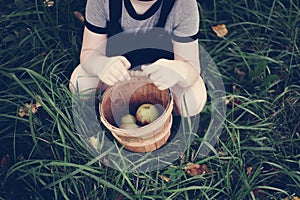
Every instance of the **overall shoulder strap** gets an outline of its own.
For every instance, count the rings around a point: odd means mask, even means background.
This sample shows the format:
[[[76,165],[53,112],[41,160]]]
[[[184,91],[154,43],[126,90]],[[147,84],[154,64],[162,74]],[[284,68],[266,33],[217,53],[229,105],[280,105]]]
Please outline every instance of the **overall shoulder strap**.
[[[158,23],[157,23],[156,27],[161,27],[161,28],[165,27],[166,22],[169,14],[173,7],[175,2],[175,0],[163,0],[162,7],[161,6],[161,11]]]
[[[114,24],[116,24],[120,22],[121,15],[122,11],[122,4],[123,0],[109,0],[109,19],[110,17],[109,21]]]
[[[109,14],[108,31],[108,37],[110,37],[121,32],[122,32],[122,30],[121,26],[120,21],[122,10],[122,4],[123,0],[109,0]]]

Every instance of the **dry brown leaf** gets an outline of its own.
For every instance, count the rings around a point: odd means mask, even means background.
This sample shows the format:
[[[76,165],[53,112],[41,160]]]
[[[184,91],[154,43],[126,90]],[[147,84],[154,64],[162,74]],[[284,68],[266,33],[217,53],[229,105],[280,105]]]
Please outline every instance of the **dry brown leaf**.
[[[230,97],[225,97],[224,99],[225,105],[240,105],[242,102],[233,96],[228,96]]]
[[[119,194],[115,199],[116,200],[121,200],[125,197],[124,196],[123,194]]]
[[[161,178],[163,180],[165,181],[163,182],[170,182],[170,178],[166,176],[160,175],[158,175],[160,179]]]
[[[238,77],[240,81],[243,81],[247,74],[245,74],[247,73],[243,71],[236,67],[234,69],[234,73],[237,74]]]
[[[25,106],[25,107],[27,110],[31,110],[31,111],[34,115],[38,110],[38,109],[41,105],[38,103],[34,104],[30,104],[26,103]]]
[[[25,111],[24,107],[20,107],[18,113],[18,114],[20,117],[24,117],[26,115],[27,117],[27,113],[29,117],[29,114],[26,112]]]
[[[106,166],[110,166],[109,160],[105,157],[104,156],[103,161],[102,163]]]
[[[46,56],[47,54],[47,52],[43,51],[36,56]]]
[[[246,73],[238,68],[236,66],[234,69],[234,73],[235,73],[240,76],[245,77],[246,75]]]
[[[188,174],[192,176],[195,176],[207,173],[208,171],[207,165],[206,164],[202,164],[202,165],[196,163],[196,164],[190,162],[183,168],[187,173]]]
[[[259,188],[256,188],[252,191],[254,195],[260,199],[264,199],[265,195],[265,193],[263,189]]]
[[[20,117],[29,116],[30,116],[30,113],[35,114],[38,110],[39,107],[41,107],[41,104],[37,102],[38,103],[33,104],[25,103],[25,105],[19,108],[18,114]]]
[[[10,157],[7,153],[7,155],[3,156],[1,160],[1,167],[5,168],[6,167],[10,164]]]
[[[50,7],[54,6],[54,1],[48,0],[44,0],[44,4],[48,7]]]
[[[73,13],[76,17],[77,18],[82,22],[84,22],[85,18],[84,20],[84,17],[81,12],[77,11],[74,11]]]
[[[249,166],[248,168],[247,166],[246,173],[248,176],[252,173],[253,167]]]
[[[291,197],[293,198],[286,197],[284,200],[300,200],[300,198],[296,196]]]
[[[92,146],[97,150],[98,149],[98,145],[99,143],[97,138],[93,136],[89,138],[89,141]]]
[[[240,88],[238,86],[234,85],[233,84],[232,88],[235,93],[240,93]]]
[[[22,154],[20,154],[17,156],[17,160],[21,161],[24,160],[24,155]]]
[[[215,26],[212,26],[212,30],[215,32],[218,37],[223,37],[227,35],[228,33],[228,31],[225,24],[219,24]]]
[[[231,96],[227,98],[224,98],[225,105],[227,105],[233,102],[234,100],[234,96]]]

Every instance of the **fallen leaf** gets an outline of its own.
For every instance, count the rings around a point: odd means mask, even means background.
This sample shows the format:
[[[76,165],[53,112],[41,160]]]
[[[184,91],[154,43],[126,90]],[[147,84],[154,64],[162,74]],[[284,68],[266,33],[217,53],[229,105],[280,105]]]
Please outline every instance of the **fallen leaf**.
[[[30,104],[26,103],[25,106],[27,110],[31,110],[31,111],[34,115],[38,110],[38,109],[41,105],[38,103],[34,104]]]
[[[228,31],[225,24],[219,24],[215,26],[212,26],[212,30],[215,32],[218,37],[223,37],[227,35],[228,33]]]
[[[38,103],[33,104],[25,103],[25,105],[19,108],[18,114],[20,117],[29,116],[30,116],[30,113],[35,114],[38,110],[39,107],[41,107],[41,104],[37,102]]]
[[[300,198],[296,196],[294,196],[290,198],[288,197],[287,197],[283,200],[300,200]]]
[[[7,153],[7,155],[3,156],[1,160],[1,167],[5,168],[6,167],[9,165],[10,161],[10,157]]]
[[[240,105],[242,102],[233,96],[229,96],[229,97],[224,98],[224,101],[225,105],[234,105],[232,104],[236,105]]]
[[[103,159],[103,162],[101,163],[105,164],[103,165],[107,167],[110,166],[109,161],[105,156]]]
[[[163,180],[165,181],[163,182],[170,182],[170,178],[166,177],[168,176],[158,175],[160,179],[161,178]]]
[[[235,93],[240,93],[240,88],[238,86],[234,85],[233,84],[232,88]]]
[[[97,138],[93,136],[89,138],[89,141],[92,146],[97,150],[98,149],[98,145],[99,143]]]
[[[228,97],[230,98],[226,98],[224,99],[225,105],[227,105],[234,101],[234,97],[232,96]]]
[[[48,0],[44,0],[44,5],[46,5],[48,7],[52,7],[54,5],[54,1]]]
[[[21,117],[23,117],[28,114],[26,113],[25,112],[24,107],[20,107],[22,108],[19,108],[18,115]]]
[[[46,56],[47,54],[47,52],[43,51],[36,56]]]
[[[253,167],[249,166],[248,168],[247,166],[246,173],[248,176],[252,173]]]
[[[17,156],[17,160],[21,161],[24,160],[24,156],[25,155],[21,154]]]
[[[84,17],[81,12],[77,11],[74,11],[73,13],[76,17],[77,18],[82,22],[84,22],[85,18],[84,20]]]
[[[264,189],[258,188],[257,188],[252,191],[256,198],[257,197],[260,199],[264,199],[265,195],[264,191],[262,190]]]
[[[180,151],[179,153],[180,163],[181,165],[185,163],[186,161],[186,157],[184,153]]]
[[[122,200],[124,196],[123,194],[119,194],[115,199],[116,200]]]
[[[190,162],[183,168],[187,173],[188,174],[192,176],[195,176],[207,173],[208,172],[207,165],[205,164],[201,165],[196,163],[196,164]]]
[[[236,66],[234,69],[234,73],[240,76],[245,77],[246,75],[246,73],[238,68]]]

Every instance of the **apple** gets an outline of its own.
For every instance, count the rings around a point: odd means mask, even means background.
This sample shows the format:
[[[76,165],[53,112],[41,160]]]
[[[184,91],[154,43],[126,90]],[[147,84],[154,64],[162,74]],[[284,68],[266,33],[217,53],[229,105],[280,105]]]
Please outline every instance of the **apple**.
[[[139,126],[137,124],[133,123],[127,123],[129,124],[124,123],[126,124],[121,124],[120,127],[122,129],[132,129],[139,128]]]
[[[160,113],[156,105],[148,103],[140,105],[136,112],[136,118],[139,124],[144,125],[150,124],[152,122],[159,117]]]
[[[135,124],[136,123],[136,119],[133,115],[129,114],[127,114],[121,117],[121,124]]]

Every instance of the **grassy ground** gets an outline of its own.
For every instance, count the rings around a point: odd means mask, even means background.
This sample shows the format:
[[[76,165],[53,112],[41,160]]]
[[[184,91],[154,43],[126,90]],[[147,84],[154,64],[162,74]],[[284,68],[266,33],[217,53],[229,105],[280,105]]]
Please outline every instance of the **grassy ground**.
[[[67,88],[68,78],[73,68],[78,64],[83,24],[73,11],[84,12],[85,2],[61,0],[55,1],[53,6],[46,6],[52,1],[0,0],[0,46],[0,75],[0,128],[0,199],[233,199],[297,199],[300,195],[300,124],[299,120],[300,98],[300,40],[300,6],[298,1],[286,0],[260,1],[225,0],[215,1],[199,1],[199,8],[201,12],[201,34],[200,43],[209,53],[215,62],[225,84],[227,109],[223,132],[218,143],[214,146],[210,155],[202,159],[195,159],[200,139],[189,149],[179,161],[164,169],[149,173],[127,173],[106,167],[89,154],[76,133],[76,129],[72,123],[71,96]],[[189,162],[197,163],[208,168],[205,174],[190,176],[183,168]],[[37,101],[41,104],[37,113],[22,117],[18,115],[19,109],[27,103],[34,105]],[[225,23],[229,32],[224,38],[217,37],[210,27]],[[210,100],[202,116],[209,115]],[[205,116],[201,123],[206,123]]]

